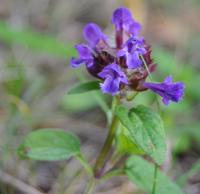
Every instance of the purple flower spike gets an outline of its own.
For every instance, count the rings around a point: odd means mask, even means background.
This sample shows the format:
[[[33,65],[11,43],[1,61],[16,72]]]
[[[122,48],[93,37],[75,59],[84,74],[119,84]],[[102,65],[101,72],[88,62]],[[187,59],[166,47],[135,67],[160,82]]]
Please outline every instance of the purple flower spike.
[[[92,47],[95,47],[101,40],[105,42],[106,42],[107,38],[106,35],[104,35],[100,28],[97,24],[93,23],[90,23],[86,25],[83,30],[83,35],[84,37]]]
[[[104,83],[100,84],[101,88],[104,93],[108,93],[114,95],[119,91],[121,83],[128,84],[128,82],[127,78],[125,74],[121,69],[120,66],[114,63],[111,63],[102,70],[98,75],[103,79],[105,79]]]
[[[133,19],[131,14],[129,10],[126,8],[123,7],[116,9],[113,14],[112,18],[112,22],[115,26],[117,31],[124,30],[128,33],[132,34],[133,35],[137,35],[141,29],[141,25]]]
[[[87,65],[85,66],[89,66],[93,65],[93,58],[91,50],[87,45],[81,44],[79,44],[74,47],[77,49],[79,56],[79,58],[72,58],[70,62],[72,67],[75,68],[80,66],[78,65],[85,64]]]
[[[144,39],[142,38],[132,37],[127,41],[122,49],[118,51],[117,56],[120,57],[125,56],[126,58],[127,67],[131,69],[135,69],[140,67],[142,64],[142,60],[140,59],[140,55],[144,55],[146,52]]]
[[[173,83],[172,81],[172,77],[171,76],[167,76],[169,77],[166,77],[163,83],[145,83],[144,86],[163,97],[162,100],[165,105],[168,105],[170,101],[170,100],[175,102],[179,102],[182,98],[184,94],[184,89],[185,87],[183,83],[181,82],[177,82]]]

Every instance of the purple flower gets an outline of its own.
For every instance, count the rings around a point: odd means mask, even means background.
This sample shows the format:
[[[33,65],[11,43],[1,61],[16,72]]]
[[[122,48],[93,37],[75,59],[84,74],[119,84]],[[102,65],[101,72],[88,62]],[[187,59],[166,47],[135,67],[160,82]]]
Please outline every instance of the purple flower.
[[[98,52],[102,49],[101,48],[107,44],[106,41],[107,38],[106,37],[101,30],[98,25],[97,25],[93,23],[90,23],[86,25],[83,30],[83,34],[84,38],[88,41],[89,45],[81,44],[76,45],[75,47],[78,52],[79,56],[79,58],[72,58],[71,61],[71,66],[75,68],[79,66],[81,64],[85,64],[89,72],[94,72],[98,71],[98,67],[96,71],[96,66],[94,65],[95,57],[96,56],[98,56]]]
[[[72,58],[70,62],[72,67],[75,68],[82,64],[84,64],[88,67],[92,66],[93,64],[93,59],[94,61],[91,49],[86,45],[82,44],[79,44],[74,47],[77,49],[79,56],[79,58]]]
[[[126,57],[126,61],[127,67],[131,69],[135,69],[141,66],[142,64],[142,60],[140,59],[140,55],[144,55],[146,52],[144,39],[143,38],[139,38],[135,36],[133,37],[131,37],[125,44],[122,49],[118,51],[117,56],[119,57],[124,56]]]
[[[100,84],[101,88],[104,93],[109,93],[113,95],[115,95],[120,89],[120,85],[121,83],[126,84],[128,84],[128,82],[127,78],[125,74],[121,69],[120,66],[114,63],[111,63],[102,70],[98,75],[103,79],[105,79],[104,82],[105,83]]]
[[[121,7],[122,8],[117,8],[114,12],[112,18],[112,22],[115,26],[117,31],[119,31],[123,30],[133,35],[137,35],[141,29],[141,25],[133,19],[131,14],[129,10],[127,8]]]
[[[87,40],[91,47],[95,47],[100,41],[102,41],[106,42],[107,38],[106,35],[104,35],[100,28],[97,24],[93,23],[90,23],[86,25],[83,30],[83,35],[86,40]]]
[[[148,88],[154,92],[158,94],[162,97],[162,100],[165,105],[168,105],[170,100],[175,102],[179,102],[182,98],[184,94],[184,89],[185,87],[183,83],[181,82],[177,82],[173,83],[172,81],[172,77],[171,76],[167,76],[169,77],[166,77],[163,83],[145,83],[144,86]]]

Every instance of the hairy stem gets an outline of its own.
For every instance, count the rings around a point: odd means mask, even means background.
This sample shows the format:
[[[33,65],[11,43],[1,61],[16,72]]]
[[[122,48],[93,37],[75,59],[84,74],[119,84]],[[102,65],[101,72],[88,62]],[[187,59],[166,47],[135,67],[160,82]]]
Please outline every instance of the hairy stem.
[[[94,174],[96,178],[98,178],[102,176],[103,170],[105,164],[106,158],[109,152],[112,145],[113,140],[115,135],[115,132],[117,128],[118,124],[118,118],[115,116],[114,116],[110,127],[109,132],[104,144],[100,153],[98,157],[97,158],[94,169]]]

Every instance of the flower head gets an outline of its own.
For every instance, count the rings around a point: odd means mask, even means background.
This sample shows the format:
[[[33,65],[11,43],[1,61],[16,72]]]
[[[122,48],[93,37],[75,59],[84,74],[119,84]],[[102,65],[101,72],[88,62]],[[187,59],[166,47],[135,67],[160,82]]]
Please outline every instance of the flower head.
[[[123,30],[133,35],[137,35],[141,29],[141,25],[133,19],[131,14],[129,10],[126,8],[123,7],[116,9],[113,14],[112,18],[112,22],[115,26],[117,31]]]
[[[144,38],[140,38],[138,35],[141,29],[141,25],[133,19],[131,12],[126,8],[122,7],[115,10],[112,16],[112,22],[115,26],[116,30],[115,39],[115,46],[109,45],[106,37],[98,25],[94,23],[90,23],[85,26],[83,30],[83,35],[88,44],[79,44],[75,46],[79,56],[71,59],[71,65],[74,69],[82,64],[85,64],[86,68],[91,75],[103,81],[100,86],[103,93],[108,93],[112,95],[116,95],[122,90],[127,91],[128,89],[132,91],[133,90],[139,92],[145,91],[149,89],[158,94],[162,97],[163,103],[167,105],[171,101],[177,102],[180,101],[184,93],[184,84],[181,82],[177,82],[173,83],[171,77],[166,78],[163,83],[153,83],[145,82],[146,78],[155,70],[156,65],[151,56],[151,46],[147,44]],[[126,88],[125,85],[129,85]]]
[[[182,98],[184,94],[184,89],[185,87],[183,83],[181,82],[177,82],[173,83],[172,81],[172,77],[171,76],[167,76],[169,77],[166,77],[163,83],[145,83],[144,86],[149,89],[158,94],[162,97],[162,100],[165,105],[168,105],[170,101],[170,100],[175,102],[179,102]]]
[[[117,56],[119,57],[124,56],[126,57],[126,61],[128,68],[133,69],[140,67],[142,64],[142,60],[140,59],[140,55],[144,55],[146,52],[144,39],[143,38],[139,38],[134,36],[135,37],[131,37],[124,45],[122,49],[118,51]]]
[[[120,66],[115,63],[112,63],[105,67],[98,75],[103,79],[104,79],[104,83],[103,83],[100,85],[103,92],[105,93],[109,93],[113,95],[114,95],[118,92],[120,88],[120,84],[128,84],[128,82],[127,78],[125,74],[120,67]]]

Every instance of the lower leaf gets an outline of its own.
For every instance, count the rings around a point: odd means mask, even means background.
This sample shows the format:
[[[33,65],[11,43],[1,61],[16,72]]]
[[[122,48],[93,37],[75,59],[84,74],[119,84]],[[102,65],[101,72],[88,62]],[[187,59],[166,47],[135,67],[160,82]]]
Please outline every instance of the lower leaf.
[[[60,129],[40,129],[30,133],[24,140],[22,144],[19,146],[18,150],[18,154],[23,158],[28,158],[36,160],[48,161],[52,161],[68,159],[71,157],[76,155],[80,153],[80,142],[78,138],[74,135],[73,134]]]
[[[126,163],[126,169],[125,171],[128,176],[129,180],[133,182],[135,184],[140,188],[147,192],[151,193],[154,181],[154,165],[151,164],[145,160],[138,156],[133,156],[129,158]],[[183,194],[183,193],[179,187],[173,182],[163,173],[159,170],[158,171],[156,181],[156,185],[155,194]]]

